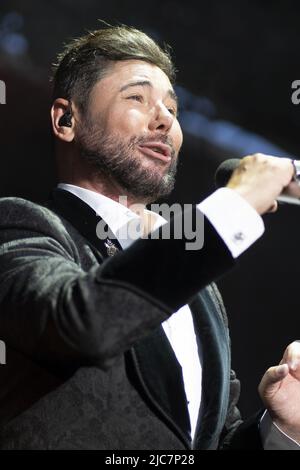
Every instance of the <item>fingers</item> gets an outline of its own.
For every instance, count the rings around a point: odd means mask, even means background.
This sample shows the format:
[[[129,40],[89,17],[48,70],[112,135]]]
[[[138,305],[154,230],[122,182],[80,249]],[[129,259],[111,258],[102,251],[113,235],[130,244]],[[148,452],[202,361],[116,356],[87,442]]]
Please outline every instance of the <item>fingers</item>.
[[[289,191],[298,192],[300,198],[300,186],[295,187],[291,185],[294,174],[294,167],[291,159],[274,157],[262,154],[255,154],[241,159],[239,166],[235,169],[226,186],[236,191],[241,196],[260,214],[267,212],[275,212],[277,208],[276,198],[280,195],[285,188],[289,187]]]
[[[269,213],[273,213],[277,211],[278,207],[278,202],[275,200],[272,205],[268,211]]]
[[[295,169],[294,165],[293,160],[289,159],[290,158],[277,157],[261,154],[257,154],[261,156],[260,157],[260,158],[267,157],[268,160],[274,168],[278,168],[281,172],[285,172],[286,176],[286,181],[285,179],[284,187],[290,184],[292,181],[294,177],[295,173]]]
[[[295,168],[292,160],[288,158],[278,157],[273,156],[260,153],[255,153],[257,154],[250,155],[241,159],[241,166],[243,171],[247,170],[251,167],[259,169],[260,172],[268,170],[270,175],[274,178],[276,174],[279,174],[281,179],[282,187],[285,187],[292,183],[295,173]]]
[[[286,364],[279,364],[281,365],[271,367],[267,370],[262,379],[259,385],[259,392],[261,397],[264,401],[272,397],[276,393],[280,386],[282,380],[288,375],[289,371],[289,366]]]
[[[261,398],[265,401],[274,396],[280,387],[282,381],[289,373],[296,377],[300,379],[300,341],[295,341],[287,347],[285,351],[282,359],[279,365],[271,367],[267,370],[262,379],[259,386],[259,391]]]
[[[300,186],[298,182],[293,180],[293,181],[289,183],[289,185],[285,187],[283,194],[289,196],[293,197],[298,198],[300,197]]]
[[[300,368],[300,341],[295,341],[289,345],[286,349],[283,356],[281,363],[285,363],[288,364],[290,370],[293,371],[297,371],[298,368]]]
[[[289,372],[289,368],[287,364],[286,363],[275,366],[271,367],[270,367],[265,374],[265,376],[266,384],[269,385],[277,383],[283,379],[288,373]]]

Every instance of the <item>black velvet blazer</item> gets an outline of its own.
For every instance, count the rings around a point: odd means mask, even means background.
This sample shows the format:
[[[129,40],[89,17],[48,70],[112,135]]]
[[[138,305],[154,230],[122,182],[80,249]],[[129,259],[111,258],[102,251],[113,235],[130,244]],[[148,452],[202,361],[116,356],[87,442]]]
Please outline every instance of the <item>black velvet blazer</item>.
[[[225,310],[213,281],[233,265],[233,260],[228,250],[209,222],[205,222],[205,246],[199,251],[185,251],[185,240],[138,240],[124,252],[116,241],[119,252],[110,257],[105,243],[96,237],[96,226],[99,218],[92,209],[74,195],[56,188],[47,207],[17,198],[0,199],[0,339],[7,344],[7,364],[0,366],[0,449],[98,449],[119,450],[123,449],[176,450],[191,448],[190,426],[181,368],[160,324],[187,302],[190,306],[203,357],[202,402],[193,449],[214,449],[228,446],[232,435],[241,422],[236,405],[239,393],[239,383],[230,368],[230,350]]]

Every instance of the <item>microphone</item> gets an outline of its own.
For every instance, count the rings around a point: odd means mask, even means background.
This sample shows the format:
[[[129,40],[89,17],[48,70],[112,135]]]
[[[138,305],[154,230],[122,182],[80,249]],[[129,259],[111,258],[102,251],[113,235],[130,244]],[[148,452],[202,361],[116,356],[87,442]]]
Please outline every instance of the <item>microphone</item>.
[[[238,167],[240,163],[240,159],[235,158],[229,159],[222,162],[217,169],[215,175],[215,184],[217,188],[221,187],[226,186],[231,177],[234,170]],[[297,197],[292,195],[287,192],[283,192],[280,196],[278,196],[276,200],[280,202],[297,205],[300,205],[300,199]],[[300,186],[300,160],[292,160],[295,170],[295,174],[294,179]]]

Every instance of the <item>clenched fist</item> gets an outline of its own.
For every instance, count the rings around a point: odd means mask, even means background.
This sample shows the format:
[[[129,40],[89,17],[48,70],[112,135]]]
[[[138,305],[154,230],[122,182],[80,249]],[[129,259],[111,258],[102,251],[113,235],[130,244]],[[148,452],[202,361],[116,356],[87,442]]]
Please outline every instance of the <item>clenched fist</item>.
[[[292,160],[285,158],[280,158],[257,153],[251,156],[247,156],[242,159],[240,164],[233,173],[227,185],[230,188],[234,190],[245,199],[250,204],[254,207],[259,214],[276,210],[277,206],[276,198],[286,189],[296,197],[300,197],[300,187],[297,183],[293,182],[294,168]]]

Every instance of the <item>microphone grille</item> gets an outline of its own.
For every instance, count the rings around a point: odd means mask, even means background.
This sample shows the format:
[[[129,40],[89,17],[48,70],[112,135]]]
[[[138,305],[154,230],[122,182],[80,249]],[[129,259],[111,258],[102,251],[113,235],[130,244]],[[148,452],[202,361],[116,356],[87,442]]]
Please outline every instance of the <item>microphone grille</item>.
[[[240,159],[234,158],[223,161],[221,164],[220,164],[215,173],[215,184],[217,188],[219,188],[225,186],[228,182],[233,172],[238,166],[240,163]]]

